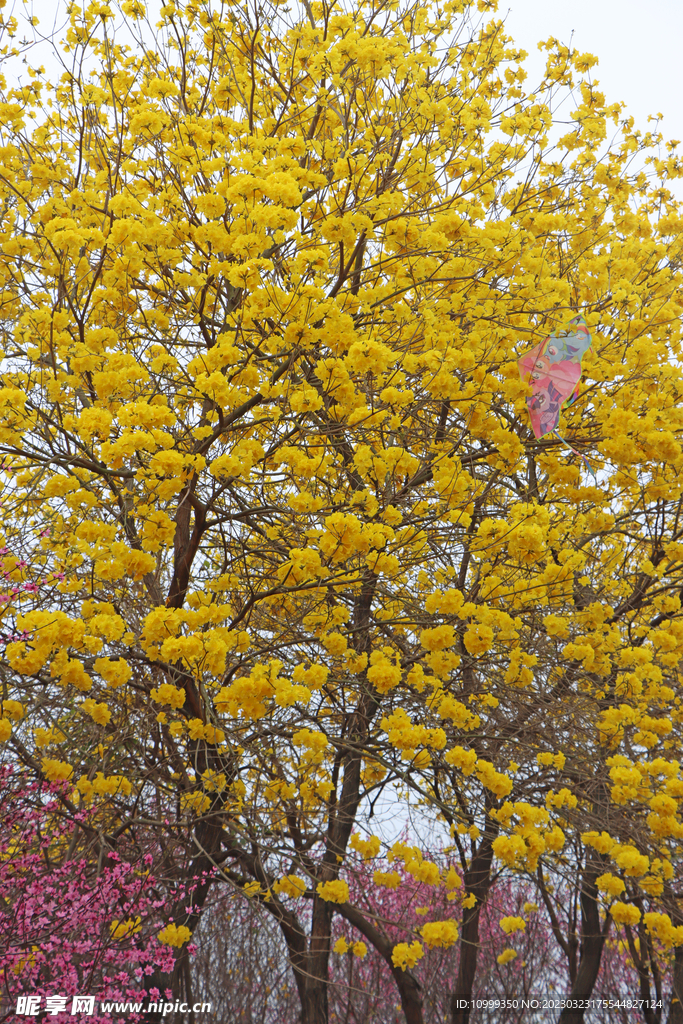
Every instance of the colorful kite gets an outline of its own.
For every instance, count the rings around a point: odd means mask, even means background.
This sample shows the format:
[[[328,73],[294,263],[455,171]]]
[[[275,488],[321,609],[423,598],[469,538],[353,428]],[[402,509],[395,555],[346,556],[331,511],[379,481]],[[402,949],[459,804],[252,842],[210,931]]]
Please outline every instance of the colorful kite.
[[[567,327],[551,335],[519,359],[518,364],[521,379],[532,386],[532,393],[527,400],[532,428],[537,440],[552,432],[565,443],[558,430],[561,410],[571,405],[578,395],[582,370],[582,357],[591,347],[592,339],[584,318],[579,315],[571,320]],[[584,456],[577,452],[583,460],[590,469]]]

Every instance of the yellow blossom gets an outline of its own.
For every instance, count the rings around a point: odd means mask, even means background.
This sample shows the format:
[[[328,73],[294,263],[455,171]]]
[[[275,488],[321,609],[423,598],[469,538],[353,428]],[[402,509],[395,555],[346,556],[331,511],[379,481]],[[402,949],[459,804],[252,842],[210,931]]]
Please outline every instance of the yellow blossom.
[[[319,896],[324,900],[335,903],[344,903],[348,901],[349,897],[349,890],[348,885],[345,881],[339,880],[335,880],[317,884],[316,890]]]
[[[392,961],[395,967],[399,967],[404,971],[409,968],[413,968],[417,962],[424,955],[422,946],[418,940],[410,944],[404,943],[400,943],[394,946],[392,953]]]
[[[448,947],[452,945],[457,941],[458,935],[458,928],[454,921],[449,920],[426,923],[420,930],[420,933],[425,943],[428,948],[439,947]]]
[[[501,928],[506,934],[510,934],[522,930],[526,929],[526,923],[523,918],[516,916],[507,916],[500,919],[499,923]]]
[[[179,926],[174,923],[170,923],[158,933],[158,940],[164,944],[175,947],[180,948],[190,940],[192,934],[186,926],[182,925]]]
[[[120,941],[127,938],[141,930],[141,917],[137,917],[123,920],[114,919],[110,925],[110,931],[112,939]]]

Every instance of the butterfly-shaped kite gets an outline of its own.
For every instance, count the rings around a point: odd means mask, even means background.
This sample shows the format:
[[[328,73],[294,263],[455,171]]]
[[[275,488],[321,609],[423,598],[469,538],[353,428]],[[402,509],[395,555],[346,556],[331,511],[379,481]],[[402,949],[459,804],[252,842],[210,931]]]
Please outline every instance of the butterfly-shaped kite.
[[[558,430],[561,410],[574,402],[579,392],[579,386],[582,373],[582,357],[591,347],[592,339],[584,318],[579,315],[572,319],[565,328],[552,334],[520,358],[518,363],[521,379],[532,386],[532,393],[527,400],[532,428],[536,437],[540,439],[547,434],[554,433],[559,437]]]

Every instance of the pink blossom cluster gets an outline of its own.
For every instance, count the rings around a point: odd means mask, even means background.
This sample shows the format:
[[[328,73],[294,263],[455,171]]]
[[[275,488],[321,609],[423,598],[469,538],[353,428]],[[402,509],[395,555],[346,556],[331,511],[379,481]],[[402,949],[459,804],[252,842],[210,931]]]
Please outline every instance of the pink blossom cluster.
[[[68,853],[73,841],[96,834],[88,819],[89,812],[79,813],[70,825],[59,823],[63,804],[58,798],[60,785],[24,784],[8,768],[0,769],[0,786],[6,795],[0,822],[0,961],[2,965],[2,1004],[12,1012],[20,995],[61,996],[95,995],[97,1000],[138,1001],[156,997],[144,989],[144,978],[159,970],[169,974],[175,965],[173,948],[158,941],[157,933],[168,921],[168,900],[159,896],[160,888],[150,869],[154,859],[149,851],[136,863],[128,863],[115,851],[106,851],[99,874],[94,859]],[[112,1024],[112,1017],[94,1014],[92,1024]],[[67,1012],[49,1017],[58,1024],[73,1020]]]

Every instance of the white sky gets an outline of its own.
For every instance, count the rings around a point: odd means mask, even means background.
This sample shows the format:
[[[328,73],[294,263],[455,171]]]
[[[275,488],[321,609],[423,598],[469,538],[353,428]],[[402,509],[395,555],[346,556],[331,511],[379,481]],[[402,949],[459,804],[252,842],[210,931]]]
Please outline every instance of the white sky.
[[[519,46],[528,51],[527,68],[529,72],[528,85],[533,85],[540,77],[545,57],[537,49],[537,42],[552,36],[567,44],[574,33],[573,43],[579,50],[594,53],[599,59],[599,66],[593,69],[593,78],[599,80],[608,102],[624,101],[638,128],[646,131],[648,114],[663,113],[661,128],[666,139],[683,139],[683,105],[680,82],[681,48],[683,44],[683,0],[576,0],[499,0],[498,16],[504,18],[509,32]],[[40,29],[48,33],[58,11],[63,11],[63,0],[29,0],[28,8],[40,17]],[[149,10],[157,10],[159,0],[148,0]]]
[[[526,66],[529,73],[528,85],[535,84],[543,67],[544,55],[537,50],[537,42],[554,36],[567,45],[573,35],[573,45],[581,51],[592,53],[599,58],[599,66],[592,69],[593,81],[598,80],[608,102],[623,101],[641,130],[647,130],[647,115],[661,113],[665,116],[659,127],[666,139],[683,139],[683,103],[681,97],[681,50],[683,43],[683,2],[679,0],[577,0],[500,0],[498,16],[505,18],[508,31],[518,45],[529,52]]]

